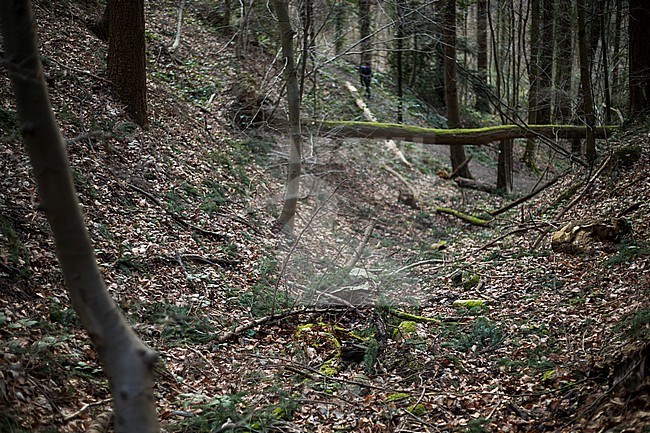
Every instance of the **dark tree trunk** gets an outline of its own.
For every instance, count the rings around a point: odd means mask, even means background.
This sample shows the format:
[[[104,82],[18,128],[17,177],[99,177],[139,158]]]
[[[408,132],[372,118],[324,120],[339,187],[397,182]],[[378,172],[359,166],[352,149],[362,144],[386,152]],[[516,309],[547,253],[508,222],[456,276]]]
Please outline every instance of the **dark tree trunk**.
[[[500,140],[499,145],[498,167],[497,174],[497,189],[509,193],[512,191],[513,185],[513,139],[507,140]]]
[[[556,93],[554,113],[554,118],[557,123],[566,123],[570,121],[571,117],[571,104],[572,100],[571,85],[573,58],[572,42],[573,38],[572,11],[571,2],[567,0],[557,2],[557,10],[555,40],[556,52],[556,65],[555,86]]]
[[[475,86],[476,101],[475,108],[478,112],[487,113],[490,111],[490,102],[487,87],[488,65],[488,50],[487,27],[487,14],[489,13],[487,9],[487,0],[478,0],[477,5],[477,71],[478,75]]]
[[[126,106],[126,110],[136,123],[145,128],[148,122],[147,111],[146,70],[144,0],[109,0],[109,23],[108,77],[122,101]]]
[[[528,124],[537,124],[538,104],[538,98],[540,75],[539,58],[538,54],[539,48],[540,14],[540,0],[530,0],[530,12],[531,16],[530,27],[530,55],[528,75],[530,84],[528,98]],[[536,162],[537,144],[535,138],[530,138],[527,142],[523,159],[525,164],[532,169],[536,169]]]
[[[553,63],[553,22],[554,20],[553,7],[554,0],[542,0],[540,37],[539,44],[539,85],[536,124],[549,124],[551,121],[552,79]]]
[[[588,42],[585,19],[585,0],[577,0],[578,34],[579,59],[580,63],[580,79],[583,98],[583,110],[585,114],[585,120],[587,128],[586,145],[585,151],[588,162],[593,164],[596,159],[595,139],[593,130],[595,123],[595,118],[593,106],[593,100],[589,69],[589,53]]]
[[[461,124],[458,103],[458,98],[456,74],[456,0],[446,0],[444,8],[443,42],[444,46],[444,74],[445,98],[448,127],[453,129],[460,128]],[[452,170],[456,170],[464,162],[466,158],[464,146],[450,146]],[[471,178],[471,173],[466,165],[459,171],[458,176],[466,178]]]
[[[647,0],[630,0],[629,11],[629,83],[630,105],[630,114],[634,115],[650,108],[650,2]]]
[[[343,48],[345,43],[345,37],[346,15],[345,13],[346,9],[346,1],[337,1],[335,5],[334,17],[335,23],[335,55],[339,55],[343,52]]]
[[[0,26],[6,56],[3,62],[7,67],[16,99],[16,104],[23,137],[36,180],[40,201],[40,207],[45,213],[55,241],[56,252],[63,274],[71,303],[81,322],[90,335],[109,381],[116,417],[114,430],[118,433],[159,433],[153,388],[153,370],[157,355],[139,339],[117,308],[106,289],[83,218],[74,186],[65,144],[55,120],[48,95],[37,45],[35,23],[29,0],[5,0],[0,3]]]
[[[287,181],[283,206],[278,222],[285,233],[291,235],[293,232],[294,222],[299,194],[301,166],[302,141],[300,119],[300,93],[294,56],[294,49],[293,44],[294,32],[291,26],[287,0],[273,0],[274,9],[277,15],[284,61],[284,74],[287,91],[287,101],[289,109],[289,120],[291,143]]]
[[[372,0],[359,0],[359,18],[360,40],[361,53],[360,60],[360,64],[372,64],[372,47],[371,24],[372,17],[371,16],[371,4]]]
[[[614,99],[614,105],[621,106],[621,100],[618,96],[622,91],[619,81],[619,69],[621,61],[620,51],[621,33],[621,28],[623,23],[622,4],[623,0],[614,0],[615,4],[615,12],[613,44],[612,51],[614,56],[613,60],[612,75],[611,79]]]

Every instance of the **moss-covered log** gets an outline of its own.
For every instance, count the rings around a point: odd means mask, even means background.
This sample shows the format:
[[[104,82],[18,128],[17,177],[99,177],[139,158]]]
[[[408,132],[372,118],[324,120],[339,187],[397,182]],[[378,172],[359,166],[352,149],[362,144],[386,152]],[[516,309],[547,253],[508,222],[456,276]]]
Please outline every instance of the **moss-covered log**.
[[[571,125],[530,125],[526,126],[510,125],[492,126],[483,128],[467,129],[440,129],[385,123],[349,121],[325,121],[323,122],[313,122],[305,126],[314,132],[320,135],[343,137],[389,139],[436,145],[483,145],[493,142],[504,140],[520,138],[532,138],[541,136],[558,139],[580,139],[586,137],[586,127]],[[607,138],[616,130],[617,126],[607,126],[594,129],[595,137],[601,139]]]

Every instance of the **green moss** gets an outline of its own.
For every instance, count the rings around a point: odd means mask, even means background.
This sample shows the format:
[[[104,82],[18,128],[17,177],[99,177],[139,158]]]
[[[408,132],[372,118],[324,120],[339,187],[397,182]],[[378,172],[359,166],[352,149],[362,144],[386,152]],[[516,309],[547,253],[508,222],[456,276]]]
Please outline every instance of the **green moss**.
[[[423,404],[419,403],[417,404],[413,404],[408,406],[407,410],[413,414],[417,416],[420,416],[425,414],[426,412],[426,408]]]
[[[397,392],[399,393],[393,393],[388,395],[385,399],[386,402],[390,402],[403,400],[409,398],[410,396],[409,394],[401,392]]]

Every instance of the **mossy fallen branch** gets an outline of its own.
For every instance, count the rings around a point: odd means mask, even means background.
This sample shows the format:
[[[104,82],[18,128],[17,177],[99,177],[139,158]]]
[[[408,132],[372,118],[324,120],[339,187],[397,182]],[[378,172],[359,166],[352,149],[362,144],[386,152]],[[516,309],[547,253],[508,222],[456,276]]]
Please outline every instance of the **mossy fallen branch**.
[[[519,138],[533,138],[541,136],[553,139],[578,139],[586,137],[587,130],[586,126],[570,125],[529,125],[525,126],[513,125],[503,125],[469,129],[439,129],[387,123],[350,121],[326,121],[318,122],[312,121],[304,126],[320,135],[362,138],[389,139],[436,145],[483,145],[498,141]],[[609,137],[617,128],[615,125],[595,128],[594,132],[595,138],[602,139]]]
[[[489,221],[470,215],[464,213],[457,210],[451,208],[439,207],[435,206],[435,212],[443,214],[448,214],[456,217],[460,219],[473,225],[482,226],[484,227],[489,225]]]

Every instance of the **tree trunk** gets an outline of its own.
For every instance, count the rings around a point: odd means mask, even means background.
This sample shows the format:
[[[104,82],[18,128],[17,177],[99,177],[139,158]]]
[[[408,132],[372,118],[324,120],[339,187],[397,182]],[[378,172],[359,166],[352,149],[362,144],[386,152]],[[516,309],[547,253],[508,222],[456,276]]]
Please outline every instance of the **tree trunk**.
[[[36,180],[42,208],[46,214],[55,242],[57,256],[61,266],[72,305],[93,341],[109,381],[116,414],[115,431],[119,433],[154,433],[160,431],[154,404],[152,371],[157,357],[156,353],[142,343],[121,315],[109,295],[100,273],[74,188],[64,141],[54,119],[44,79],[44,75],[37,48],[35,23],[30,4],[28,0],[7,0],[0,3],[0,22],[6,55],[5,60],[15,94],[21,129]]]
[[[293,42],[294,32],[291,26],[287,0],[273,0],[274,9],[278,18],[278,24],[281,37],[282,52],[285,64],[284,73],[287,91],[287,101],[289,109],[289,120],[291,143],[287,181],[283,206],[278,222],[281,226],[284,232],[290,235],[293,233],[294,222],[299,194],[301,167],[302,140],[300,118],[300,92],[295,63]]]
[[[629,23],[629,83],[630,105],[630,114],[634,115],[650,108],[650,3],[646,0],[630,0]]]
[[[539,0],[530,0],[530,7],[531,18],[530,27],[530,54],[528,75],[529,75],[528,114],[528,123],[532,125],[537,123],[539,81],[540,73],[538,53],[539,50],[540,10]],[[523,161],[530,169],[536,169],[536,162],[537,144],[534,138],[527,140]]]
[[[335,47],[335,55],[338,56],[342,54],[345,41],[346,11],[346,1],[337,1],[335,5],[334,17],[335,23],[335,33],[334,35],[335,39],[334,43]]]
[[[403,74],[404,76],[403,67],[404,30],[404,7],[403,0],[395,0],[396,30],[396,65],[398,106],[397,107],[397,122],[402,124],[403,120]]]
[[[488,63],[487,20],[487,15],[489,12],[487,9],[487,0],[478,0],[477,5],[477,71],[478,75],[475,86],[476,101],[475,108],[478,112],[487,113],[490,111],[490,102],[487,89]]]
[[[558,1],[557,5],[555,41],[556,51],[556,68],[555,83],[554,87],[556,92],[554,114],[554,121],[557,123],[566,123],[570,121],[571,117],[571,100],[572,102],[571,87],[573,56],[572,46],[573,34],[572,17],[573,15],[570,1]]]
[[[371,24],[372,19],[371,14],[371,0],[359,0],[359,19],[360,41],[361,54],[360,59],[360,64],[372,64],[372,47]]]
[[[148,122],[147,113],[146,74],[145,32],[144,9],[144,0],[109,0],[109,22],[108,77],[122,101],[126,106],[126,110],[136,123],[143,127],[147,126]]]
[[[583,97],[583,108],[585,115],[585,120],[587,128],[586,143],[585,142],[586,150],[585,151],[588,162],[592,164],[596,159],[596,154],[594,132],[595,118],[593,106],[593,98],[590,80],[589,65],[589,53],[587,43],[588,43],[586,31],[585,16],[585,0],[577,0],[578,34],[579,57],[580,65],[580,78]]]
[[[554,20],[553,7],[554,0],[542,0],[541,21],[539,48],[539,82],[536,124],[547,124],[551,122],[552,79],[553,63],[553,22]]]
[[[497,189],[509,193],[512,191],[513,185],[513,139],[507,139],[499,141],[499,151],[497,173]]]
[[[445,98],[448,128],[453,129],[460,128],[461,124],[458,104],[458,100],[456,74],[456,0],[446,0],[444,8],[443,42],[444,46],[444,74]],[[458,167],[465,161],[466,157],[463,145],[450,147],[452,170],[454,170]],[[459,176],[467,178],[472,177],[468,167],[465,167],[459,171]]]
[[[613,60],[612,75],[612,85],[614,100],[613,104],[620,107],[622,104],[619,94],[622,93],[619,81],[619,74],[620,56],[621,28],[623,23],[622,4],[622,0],[614,0],[615,4],[615,10],[614,31],[612,52],[614,56]]]
[[[169,49],[170,52],[174,52],[180,46],[182,31],[182,25],[184,9],[185,4],[185,0],[181,0],[179,6],[177,22],[177,26],[176,35],[173,43]]]

